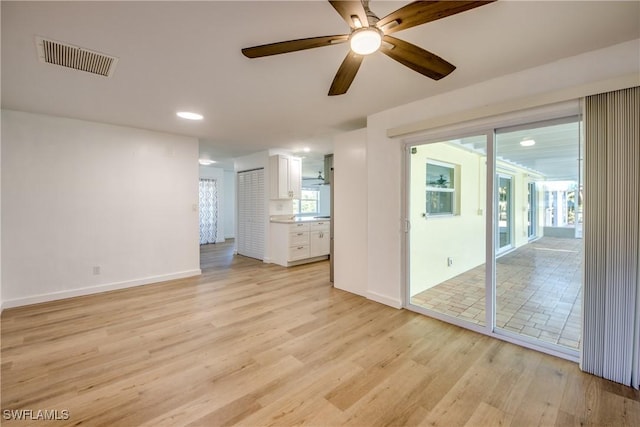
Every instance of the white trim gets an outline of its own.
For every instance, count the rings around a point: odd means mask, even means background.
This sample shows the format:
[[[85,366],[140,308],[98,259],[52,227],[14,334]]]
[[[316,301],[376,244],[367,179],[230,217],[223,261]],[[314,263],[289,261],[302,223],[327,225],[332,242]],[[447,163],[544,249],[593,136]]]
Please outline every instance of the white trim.
[[[542,122],[559,118],[575,116],[580,115],[580,97],[564,102],[534,107],[530,109],[507,112],[502,114],[461,121],[456,123],[448,123],[437,127],[435,119],[433,127],[405,135],[398,135],[404,143],[415,145],[429,141],[449,139],[456,139],[484,134],[489,130],[508,128],[526,124]]]
[[[48,302],[63,299],[99,293],[115,290],[162,282],[201,275],[201,269],[195,269],[163,275],[153,276],[127,281],[111,283],[68,290],[60,291],[20,298],[2,301],[2,308],[9,308]]]
[[[516,334],[496,327],[496,331],[491,331],[484,325],[480,325],[469,322],[412,304],[408,304],[405,308],[410,311],[421,314],[434,319],[474,332],[514,344],[526,348],[574,362],[579,363],[579,351],[525,336]]]
[[[369,299],[382,304],[390,306],[394,308],[401,309],[402,307],[402,301],[398,299],[392,298],[378,293],[373,291],[368,291],[366,296],[368,300]]]
[[[497,200],[498,196],[497,183],[495,177],[497,163],[495,145],[495,128],[486,131],[486,150],[487,154],[486,161],[486,172],[485,208],[486,212],[485,225],[485,321],[487,333],[492,333],[496,320],[496,311],[494,307],[496,299],[495,290],[497,289],[496,276],[496,249],[497,241],[496,224]]]
[[[406,125],[388,129],[387,136],[391,138],[399,137],[448,126],[453,126],[460,129],[463,123],[474,121],[486,121],[492,117],[509,115],[536,108],[578,99],[587,96],[640,85],[640,78],[637,72],[610,79],[579,85],[560,90],[556,90],[534,96],[527,96],[526,98],[507,101],[501,103],[474,109],[464,112],[416,122]]]

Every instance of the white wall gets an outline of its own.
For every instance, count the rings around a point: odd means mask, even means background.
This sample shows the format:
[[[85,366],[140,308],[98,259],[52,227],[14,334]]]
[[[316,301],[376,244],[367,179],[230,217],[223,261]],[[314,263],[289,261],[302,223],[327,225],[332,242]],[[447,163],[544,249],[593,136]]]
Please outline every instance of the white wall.
[[[3,143],[2,170],[2,295],[6,306],[15,306],[200,274],[198,243],[198,140],[191,138],[136,129],[13,111],[2,111],[2,137]]]
[[[211,179],[216,180],[218,201],[218,213],[217,230],[216,243],[220,243],[225,241],[226,232],[225,225],[225,218],[227,211],[226,207],[227,203],[226,196],[226,183],[225,174],[223,169],[210,166],[199,165],[199,177],[203,179]]]
[[[236,175],[234,171],[230,171],[224,170],[224,186],[223,190],[225,203],[223,211],[224,217],[223,221],[224,231],[224,239],[230,239],[235,238],[235,233],[236,225],[235,227],[236,209]]]
[[[0,247],[0,314],[4,308],[2,291],[2,257],[1,244]],[[2,227],[1,225],[2,221],[2,210],[1,195],[2,193],[0,189],[0,243],[2,238],[2,231],[1,233]],[[2,139],[0,136],[0,165],[1,165],[2,159],[1,153],[2,151]],[[2,131],[2,120],[0,116],[0,135]],[[1,62],[1,54],[0,57],[0,70],[2,69]],[[2,182],[0,177],[0,188],[1,190]],[[0,23],[1,21],[1,8],[0,6]],[[1,35],[0,37],[0,47],[1,45]],[[1,80],[1,71],[0,73],[0,82]],[[0,167],[0,173],[1,171],[1,166]]]
[[[402,138],[391,139],[387,135],[388,130],[417,123],[425,123],[445,116],[450,123],[460,123],[475,115],[480,117],[497,109],[492,107],[508,103],[515,109],[532,106],[541,99],[556,99],[570,93],[577,97],[587,95],[594,87],[604,87],[599,82],[640,72],[640,39],[569,58],[513,74],[500,77],[478,84],[395,108],[368,117],[366,144],[367,172],[367,227],[368,233],[367,256],[367,280],[368,296],[374,295],[378,301],[399,307],[403,302],[403,228],[402,209],[403,197]],[[360,235],[354,230],[353,239]]]
[[[334,190],[334,216],[332,220],[334,224],[334,287],[364,296],[368,296],[367,263],[368,244],[367,221],[367,186],[366,130],[362,129],[340,135],[334,139],[334,178],[331,184]]]

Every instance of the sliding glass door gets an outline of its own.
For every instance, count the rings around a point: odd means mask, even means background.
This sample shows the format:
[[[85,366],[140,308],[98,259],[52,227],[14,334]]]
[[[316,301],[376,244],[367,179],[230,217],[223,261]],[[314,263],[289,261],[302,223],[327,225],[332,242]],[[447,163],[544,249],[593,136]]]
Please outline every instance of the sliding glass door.
[[[580,143],[578,116],[514,127],[491,129],[485,133],[467,137],[457,136],[407,146],[407,306],[414,310],[456,324],[523,343],[576,355],[580,342],[582,247],[581,235],[582,187],[579,171]]]
[[[512,172],[510,195],[516,208],[511,220],[513,237],[510,252],[496,258],[496,326],[500,331],[547,344],[553,344],[577,350],[579,346],[582,278],[582,241],[575,232],[579,226],[577,190],[580,186],[579,177],[580,137],[578,116],[562,119],[497,130],[495,139],[497,168],[510,168]],[[498,221],[500,232],[500,248],[503,244],[503,224],[501,215]],[[499,195],[502,204],[503,175],[499,175]]]
[[[411,303],[436,315],[444,315],[477,325],[486,325],[486,297],[485,282],[486,242],[485,209],[487,136],[481,135],[457,139],[445,140],[411,147],[409,157],[410,178],[409,219],[411,224],[409,241],[410,275],[410,299]]]

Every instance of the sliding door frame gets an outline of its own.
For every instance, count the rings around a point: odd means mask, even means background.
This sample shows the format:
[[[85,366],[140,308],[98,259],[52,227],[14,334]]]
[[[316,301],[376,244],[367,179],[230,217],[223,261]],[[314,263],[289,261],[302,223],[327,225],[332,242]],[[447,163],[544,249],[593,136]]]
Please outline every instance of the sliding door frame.
[[[403,306],[408,309],[446,322],[528,348],[579,363],[579,350],[574,350],[555,344],[549,343],[495,327],[496,305],[496,254],[498,219],[495,214],[498,208],[497,191],[498,174],[497,170],[495,137],[497,129],[520,125],[524,125],[571,116],[581,116],[580,100],[572,100],[564,103],[541,107],[523,112],[516,112],[498,117],[492,117],[430,131],[406,138],[402,140],[404,154],[403,159],[404,178],[403,183],[403,201],[402,212],[404,224],[403,243],[404,270],[403,275],[404,296]],[[410,272],[411,265],[410,254],[410,200],[411,170],[410,163],[411,149],[416,146],[481,135],[486,135],[486,151],[487,155],[485,217],[485,287],[486,291],[485,318],[485,325],[478,325],[459,318],[424,308],[411,303]]]
[[[487,281],[494,277],[495,262],[492,256],[490,260],[488,249],[494,249],[494,238],[488,238],[487,228],[493,229],[490,224],[494,209],[493,203],[485,199],[486,220],[485,225],[485,281],[487,294],[485,308],[485,325],[480,325],[455,317],[419,306],[411,304],[410,273],[411,264],[410,253],[410,231],[411,227],[409,211],[410,207],[411,159],[411,149],[418,146],[440,143],[449,139],[457,139],[478,136],[486,136],[487,166],[487,173],[485,179],[487,183],[487,191],[489,191],[489,175],[494,163],[493,141],[494,137],[493,132],[485,129],[476,132],[456,133],[439,135],[435,135],[427,139],[420,139],[415,142],[407,142],[404,146],[403,166],[405,174],[403,193],[403,216],[405,225],[404,232],[405,241],[403,247],[403,253],[405,270],[403,274],[404,290],[404,308],[468,329],[485,334],[492,333],[486,329],[494,323],[493,310],[488,309],[492,306],[494,284]]]

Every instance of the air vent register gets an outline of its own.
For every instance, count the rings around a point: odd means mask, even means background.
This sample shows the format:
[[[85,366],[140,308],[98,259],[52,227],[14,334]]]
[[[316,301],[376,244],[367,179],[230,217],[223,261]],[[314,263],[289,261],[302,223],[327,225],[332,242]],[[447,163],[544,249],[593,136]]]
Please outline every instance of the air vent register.
[[[83,71],[106,77],[111,77],[118,60],[118,58],[80,47],[40,37],[36,37],[36,42],[39,58],[41,62],[52,64],[76,70]]]

